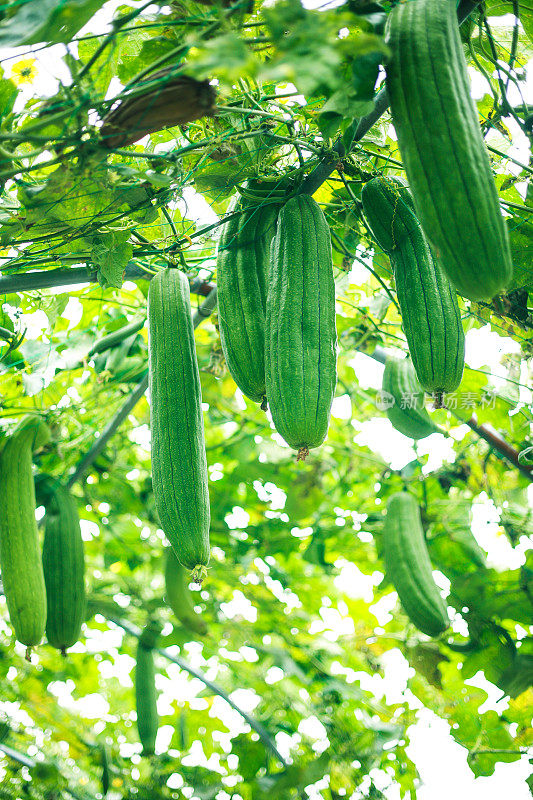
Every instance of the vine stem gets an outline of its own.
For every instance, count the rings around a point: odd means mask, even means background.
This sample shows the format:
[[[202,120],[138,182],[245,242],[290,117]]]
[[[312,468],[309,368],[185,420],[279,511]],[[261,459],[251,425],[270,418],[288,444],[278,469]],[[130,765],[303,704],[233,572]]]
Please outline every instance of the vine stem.
[[[521,755],[528,755],[528,749],[526,748],[513,750],[501,749],[493,749],[487,748],[483,749],[473,750],[469,752],[469,757],[476,757],[477,755],[490,754],[498,754]]]
[[[471,418],[467,420],[461,420],[465,424],[496,451],[502,456],[512,463],[514,467],[518,469],[523,476],[527,478],[530,482],[533,482],[533,468],[520,463],[519,458],[519,452],[505,441],[501,435],[489,424],[479,424],[476,416],[474,413]],[[453,416],[460,420],[458,416],[452,412]]]
[[[133,391],[115,415],[104,428],[100,436],[81,460],[75,470],[69,478],[66,485],[70,488],[85,475],[94,461],[103,450],[120,425],[127,418],[148,388],[148,374],[137,385]],[[216,305],[216,288],[213,288],[193,316],[193,328],[198,327],[204,320],[210,316]]]
[[[226,701],[250,726],[258,735],[263,743],[276,757],[284,767],[289,766],[287,762],[277,748],[275,743],[270,735],[264,726],[235,703],[225,690],[209,679],[199,670],[194,667],[180,657],[169,653],[167,649],[155,647],[154,651],[198,679],[215,693]],[[141,630],[130,623],[122,619],[109,616],[107,619],[131,635],[138,638],[141,634]]]
[[[20,292],[71,285],[81,283],[97,283],[97,271],[86,267],[75,267],[70,269],[57,269],[28,272],[0,277],[0,296]],[[126,264],[124,280],[150,279],[152,276],[132,261]],[[193,279],[190,283],[190,289],[192,293],[206,296],[214,289],[214,284],[200,279]]]

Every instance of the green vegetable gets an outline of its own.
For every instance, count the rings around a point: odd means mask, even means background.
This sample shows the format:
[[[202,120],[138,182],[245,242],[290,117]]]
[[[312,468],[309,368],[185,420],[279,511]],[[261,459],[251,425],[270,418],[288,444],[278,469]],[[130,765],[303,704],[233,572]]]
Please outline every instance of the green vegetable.
[[[40,643],[44,635],[46,620],[46,595],[35,513],[36,506],[34,482],[32,472],[32,454],[50,441],[50,429],[41,419],[28,415],[4,442],[0,455],[0,563],[4,593],[6,598],[9,614],[17,639],[29,649]]]
[[[102,794],[104,798],[107,796],[110,786],[110,777],[111,779],[108,755],[106,746],[103,742],[99,747],[101,758],[101,764],[102,770],[101,774]]]
[[[94,355],[116,347],[119,343],[135,334],[144,327],[146,320],[143,316],[135,319],[126,325],[111,332],[95,342],[88,355],[90,357]]]
[[[373,236],[380,247],[389,254],[402,245],[404,241],[414,234],[418,234],[420,230],[420,224],[415,213],[413,199],[405,181],[401,178],[380,176],[369,180],[363,187],[361,195],[364,214]]]
[[[37,492],[44,490],[46,513],[42,557],[47,599],[47,611],[46,634],[49,643],[63,653],[78,640],[85,615],[86,601],[84,581],[84,550],[76,501],[69,491],[49,476],[39,476],[40,480],[37,484]]]
[[[156,646],[161,630],[160,624],[151,620],[144,629],[138,641],[135,675],[135,688],[137,719],[137,725],[140,741],[143,747],[143,755],[152,755],[155,750],[155,744],[158,728],[157,693],[155,683],[155,668],[153,654],[153,650]]]
[[[242,209],[242,213],[226,222],[222,229],[217,258],[217,288],[219,321],[222,349],[230,373],[242,392],[252,400],[259,402],[265,400],[265,365],[264,361],[265,339],[266,278],[268,270],[271,240],[274,234],[279,203],[260,204],[256,201],[243,199],[237,207]]]
[[[166,556],[165,577],[165,589],[166,599],[170,607],[180,622],[191,631],[201,636],[207,634],[207,625],[200,615],[195,611],[189,586],[189,580],[185,570],[176,558],[171,548],[167,548]]]
[[[383,376],[382,391],[382,401],[390,421],[395,428],[406,436],[415,439],[421,439],[437,431],[437,427],[432,421],[424,405],[424,394],[417,379],[411,361],[388,356]]]
[[[145,375],[148,369],[148,364],[146,358],[141,356],[127,356],[122,362],[120,366],[108,380],[117,383],[127,383],[140,381]]]
[[[452,392],[460,385],[464,364],[464,335],[456,294],[432,253],[415,214],[413,201],[409,190],[400,179],[379,177],[369,181],[363,188],[362,198],[365,215],[377,242],[389,255],[394,274],[403,323],[411,357],[419,382],[424,390],[435,393],[439,401],[444,392]]]
[[[446,606],[433,579],[431,566],[421,522],[418,505],[415,498],[407,492],[400,492],[392,496],[388,502],[383,534],[384,558],[386,571],[396,590],[403,608],[412,623],[421,631],[430,636],[436,636],[443,632],[449,625]]]
[[[272,246],[271,267],[267,301],[266,338],[266,385],[268,402],[276,429],[292,448],[298,450],[298,459],[304,459],[311,448],[319,446],[326,437],[336,380],[335,289],[334,285],[329,227],[317,203],[309,196],[300,195],[289,200],[283,207],[279,215],[276,234]]]
[[[194,579],[201,580],[209,559],[209,534],[210,516],[207,469],[201,401],[201,391],[190,305],[189,284],[184,274],[175,269],[168,269],[158,273],[150,282],[148,301],[149,347],[149,367],[151,411],[153,492],[162,527],[180,563],[194,572]]]
[[[506,226],[502,217],[489,159],[481,134],[476,109],[471,98],[467,67],[457,21],[455,4],[446,0],[411,0],[396,5],[389,15],[387,39],[392,54],[387,69],[387,85],[393,121],[398,137],[399,147],[422,227],[449,278],[460,293],[473,300],[490,299],[509,284],[512,276],[512,266]]]
[[[6,717],[5,719],[0,719],[0,743],[5,741],[8,738],[11,731],[11,726],[9,721]]]
[[[109,351],[106,358],[105,369],[108,372],[114,374],[120,369],[127,358],[137,334],[134,333],[125,338],[111,349]]]

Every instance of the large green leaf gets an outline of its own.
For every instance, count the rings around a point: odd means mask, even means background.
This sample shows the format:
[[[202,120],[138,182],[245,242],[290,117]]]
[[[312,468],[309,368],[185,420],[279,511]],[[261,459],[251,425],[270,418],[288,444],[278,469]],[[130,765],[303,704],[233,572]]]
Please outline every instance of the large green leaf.
[[[9,47],[14,47],[42,42],[62,43],[71,41],[72,37],[78,32],[93,15],[104,4],[105,0],[38,0],[38,2],[29,2],[23,3],[16,7],[15,14],[0,23],[0,46]]]

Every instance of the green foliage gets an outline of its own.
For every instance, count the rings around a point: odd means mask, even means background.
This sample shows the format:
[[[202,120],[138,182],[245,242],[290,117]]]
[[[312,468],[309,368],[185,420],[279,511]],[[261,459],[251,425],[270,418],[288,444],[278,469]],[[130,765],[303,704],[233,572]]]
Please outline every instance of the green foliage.
[[[103,0],[67,0],[67,2],[58,2],[58,0],[40,0],[39,4],[27,3],[13,6],[14,12],[0,26],[0,44],[5,47],[11,47],[37,43],[45,41],[52,43],[63,42],[68,42],[103,4]]]
[[[377,72],[392,56],[382,36],[389,7],[367,2],[310,10],[298,2],[211,4],[183,0],[115,6],[89,1],[12,3],[0,12],[0,41],[12,47],[39,41],[33,51],[10,53],[0,76],[0,329],[0,461],[21,417],[43,415],[52,432],[52,442],[34,456],[34,469],[65,483],[147,373],[148,327],[133,331],[115,348],[99,352],[96,342],[146,318],[149,277],[167,266],[180,269],[205,294],[214,280],[221,222],[249,180],[268,178],[292,197],[312,174],[315,197],[331,233],[338,344],[336,397],[326,440],[300,464],[273,430],[269,416],[242,395],[224,368],[216,314],[202,321],[194,336],[201,388],[211,515],[209,568],[202,587],[185,587],[207,634],[192,631],[171,611],[165,579],[165,539],[154,499],[147,397],[130,407],[119,428],[72,488],[85,548],[88,604],[81,636],[65,657],[47,644],[34,648],[31,665],[12,635],[7,603],[0,597],[0,780],[5,797],[46,798],[181,800],[185,797],[299,800],[314,789],[327,800],[355,796],[416,795],[420,754],[409,742],[421,705],[447,722],[450,734],[463,748],[473,775],[491,776],[497,766],[508,771],[509,791],[519,795],[513,763],[531,744],[532,564],[526,548],[533,529],[527,472],[520,472],[498,451],[496,433],[517,454],[531,447],[531,289],[529,165],[517,165],[516,126],[527,132],[532,110],[504,88],[515,86],[533,53],[531,11],[520,3],[521,31],[507,24],[513,3],[487,3],[488,27],[477,10],[461,32],[470,68],[489,82],[477,109],[488,142],[515,261],[515,292],[490,303],[460,303],[472,355],[459,391],[423,419],[433,438],[413,444],[391,428],[382,403],[380,369],[368,356],[407,350],[389,256],[373,242],[361,213],[361,188],[373,178],[404,175],[397,144],[386,115],[359,140],[358,121],[372,106]],[[383,529],[388,499],[405,487],[416,499],[436,581],[445,597],[452,627],[433,641],[415,629],[395,601],[383,558]],[[115,153],[101,148],[99,127],[113,105],[166,65],[217,83],[219,113],[182,127],[167,128]],[[146,677],[151,740],[158,724],[156,755],[143,758],[135,718],[135,666],[139,635],[149,619],[163,627]],[[64,274],[86,265],[93,282],[53,284],[56,268]],[[163,342],[173,358],[184,339],[170,325]],[[188,460],[173,456],[175,484],[188,480]],[[473,417],[496,432],[485,442],[470,426]],[[502,702],[489,701],[483,678],[491,682]],[[170,408],[180,394],[180,381],[169,384]],[[252,714],[250,725],[227,701]],[[172,425],[188,420],[188,413],[172,414]],[[204,298],[191,294],[193,314]]]

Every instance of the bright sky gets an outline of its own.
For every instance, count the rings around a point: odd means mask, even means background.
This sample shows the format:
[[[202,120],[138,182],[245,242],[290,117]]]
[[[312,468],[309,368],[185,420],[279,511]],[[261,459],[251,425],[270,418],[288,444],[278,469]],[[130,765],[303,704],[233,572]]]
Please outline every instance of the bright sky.
[[[500,764],[491,778],[474,779],[466,763],[467,751],[452,740],[446,723],[424,708],[406,688],[411,669],[399,650],[392,650],[383,657],[384,677],[357,674],[363,686],[392,701],[407,701],[418,710],[418,723],[409,729],[409,754],[418,768],[423,784],[417,795],[418,800],[447,800],[451,797],[468,800],[500,800],[503,795],[518,800],[528,800],[530,796],[525,781],[530,771],[526,758],[512,764]],[[473,532],[481,546],[487,550],[490,564],[497,568],[514,568],[523,563],[526,541],[513,550],[498,526],[498,512],[484,496],[476,499]],[[360,424],[354,430],[354,442],[360,445],[371,445],[396,470],[414,457],[411,442],[393,428],[385,417]],[[467,333],[466,360],[473,368],[482,367],[501,374],[500,359],[504,353],[516,351],[518,345],[510,339],[500,337],[488,327]],[[65,47],[58,45],[35,53],[38,70],[34,82],[24,86],[22,105],[28,96],[54,94],[58,80],[68,81],[68,74],[62,61]],[[176,667],[169,665],[158,677],[160,711],[164,712],[172,700],[189,698],[195,708],[207,707],[205,701],[195,697],[204,687],[199,681],[189,679]],[[113,653],[115,664],[105,660],[99,664],[103,676],[112,671],[124,685],[130,685],[131,658],[118,652],[123,635],[114,629],[104,633],[88,630],[87,649]],[[74,700],[72,682],[58,682],[50,687],[61,703],[90,717],[104,718],[110,709],[104,698],[97,695]],[[301,724],[299,734],[292,737],[280,733],[276,739],[280,751],[287,756],[302,734],[315,739],[317,754],[326,748],[325,730],[318,719],[311,718]],[[373,586],[380,578],[364,576],[353,564],[344,564],[336,581],[339,591],[348,593],[355,584],[362,597],[371,598]],[[454,459],[450,439],[435,433],[418,444],[419,453],[431,455],[427,470],[437,469],[445,461]],[[362,388],[381,388],[383,366],[361,354],[355,354],[352,363]],[[187,188],[188,217],[206,223],[213,221],[213,210],[192,188]],[[242,720],[221,698],[216,698],[210,713],[220,717],[231,730],[227,740],[244,729]],[[495,709],[502,713],[507,701],[500,701],[501,692],[479,674],[468,683],[487,690],[489,696],[481,711]],[[352,621],[325,607],[323,611],[324,626],[334,638],[347,632]],[[100,32],[122,0],[110,0],[82,32]],[[242,593],[238,592],[224,610],[229,617],[237,613],[249,618],[255,612]],[[375,771],[371,777],[389,800],[399,800],[399,792],[386,772]],[[28,57],[28,48],[0,52],[0,58],[7,78],[15,64]],[[196,666],[216,677],[216,665],[208,665],[202,656],[200,644],[191,643],[186,657]],[[216,757],[207,762],[199,741],[192,748],[187,762],[217,768]],[[253,691],[237,690],[232,697],[251,713],[258,701]],[[529,156],[529,145],[525,137],[517,135],[513,156],[527,163]],[[339,397],[334,401],[333,416],[349,419],[348,398]],[[533,71],[530,63],[523,91],[526,102],[533,103]],[[157,743],[159,752],[167,748],[173,731],[167,726],[160,729]],[[40,333],[41,320],[38,312],[27,319],[29,336]],[[485,91],[484,78],[472,72],[474,97],[481,97]],[[308,790],[310,799],[321,798],[325,782],[320,782]],[[74,320],[80,311],[78,300],[71,299],[66,313]],[[360,264],[353,267],[354,280],[366,280],[367,274]],[[380,623],[386,620],[389,609],[383,606],[374,610]],[[281,670],[273,668],[267,679],[270,684],[282,678]],[[513,23],[509,15],[491,20],[494,26]],[[131,437],[147,443],[146,431],[138,430]],[[237,657],[253,660],[258,656],[243,649]],[[305,5],[311,8],[325,5],[317,0],[306,0]],[[467,431],[464,425],[453,432],[459,440]],[[171,781],[174,788],[181,786],[181,777],[176,774]],[[138,764],[138,755],[123,752]],[[15,708],[6,709],[8,713],[20,717]],[[90,537],[95,532],[88,529],[83,533]],[[529,501],[533,507],[533,485]],[[355,793],[354,800],[364,795]],[[531,402],[530,394],[523,401]],[[140,0],[129,5],[140,5]]]

